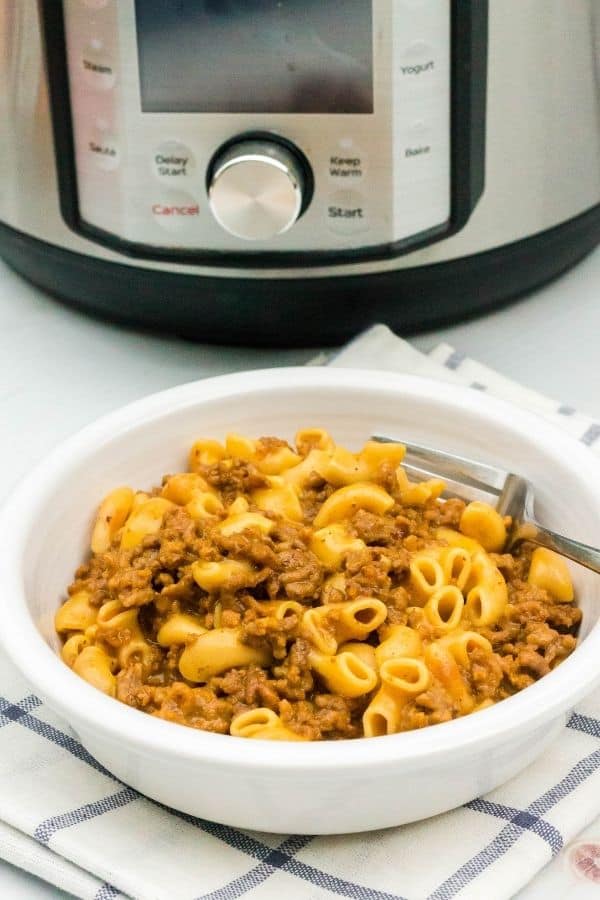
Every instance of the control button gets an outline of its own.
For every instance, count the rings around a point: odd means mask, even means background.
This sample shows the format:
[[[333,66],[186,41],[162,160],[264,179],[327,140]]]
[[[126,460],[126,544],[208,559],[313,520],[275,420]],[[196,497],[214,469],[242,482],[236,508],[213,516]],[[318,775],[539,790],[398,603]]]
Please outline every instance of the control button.
[[[214,216],[221,226],[230,233],[245,240],[264,240],[272,238],[289,230],[297,220],[302,210],[305,181],[302,162],[299,155],[291,148],[275,141],[249,139],[240,141],[225,149],[212,164],[209,174],[209,201]]]
[[[362,182],[366,174],[367,162],[366,154],[357,146],[351,138],[341,138],[336,149],[329,156],[327,162],[327,169],[330,180],[336,184],[343,185]]]
[[[119,144],[115,136],[109,132],[102,130],[96,130],[90,137],[87,143],[87,148],[95,165],[100,169],[106,171],[113,171],[119,166],[120,160],[120,151]]]
[[[156,222],[166,230],[176,232],[193,228],[200,213],[198,202],[188,193],[177,191],[166,191],[158,195],[151,204],[151,212]]]
[[[93,88],[99,90],[109,90],[114,87],[116,80],[116,72],[114,64],[112,60],[105,50],[102,42],[98,39],[93,39],[85,47],[82,58],[82,64],[86,81]]]
[[[176,141],[168,141],[159,145],[154,152],[152,158],[152,169],[155,175],[160,181],[173,186],[186,184],[193,177],[196,167],[194,156],[186,146]]]
[[[400,58],[399,72],[403,86],[413,89],[421,89],[430,87],[438,78],[438,63],[434,47],[423,40],[417,40],[409,45]]]
[[[419,117],[408,123],[403,130],[403,134],[406,139],[413,142],[426,140],[431,136],[432,130],[432,126],[430,121],[423,117]]]
[[[369,230],[370,224],[365,198],[360,192],[352,190],[338,191],[331,195],[326,210],[328,228],[333,232],[342,235],[352,235]]]
[[[444,176],[449,172],[450,144],[449,113],[446,105],[438,103],[428,104],[418,100],[411,107],[408,103],[402,113],[404,121],[398,122],[395,154],[395,158],[401,163],[400,178],[408,182],[412,182]]]
[[[418,118],[401,131],[400,152],[400,157],[403,161],[413,163],[410,167],[411,174],[418,177],[419,172],[423,171],[427,177],[437,155],[438,149],[433,141],[434,134],[430,123],[425,118]]]

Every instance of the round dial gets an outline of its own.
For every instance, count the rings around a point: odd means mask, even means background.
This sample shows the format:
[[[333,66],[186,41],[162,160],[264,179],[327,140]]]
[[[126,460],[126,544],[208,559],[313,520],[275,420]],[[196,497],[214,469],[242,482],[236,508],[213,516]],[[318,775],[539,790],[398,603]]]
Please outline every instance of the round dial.
[[[208,188],[210,207],[219,224],[229,233],[246,240],[267,240],[285,232],[295,223],[303,209],[306,188],[303,163],[293,149],[266,138],[241,140],[229,146],[218,155],[212,163]]]

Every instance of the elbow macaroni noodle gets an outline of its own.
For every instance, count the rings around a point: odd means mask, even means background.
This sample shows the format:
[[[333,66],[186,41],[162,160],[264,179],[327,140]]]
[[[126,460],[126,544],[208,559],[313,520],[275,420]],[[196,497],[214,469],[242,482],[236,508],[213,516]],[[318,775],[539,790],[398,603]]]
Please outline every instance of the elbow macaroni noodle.
[[[264,666],[271,662],[271,653],[265,648],[252,647],[242,642],[239,630],[218,627],[197,636],[193,642],[186,645],[179,659],[179,670],[183,677],[195,683],[208,681],[212,676],[218,675],[234,667],[253,665]]]
[[[528,578],[529,583],[546,590],[559,602],[573,602],[574,596],[573,586],[567,564],[564,559],[546,548],[539,547],[533,553]]]
[[[242,713],[235,717],[231,724],[230,732],[233,736],[258,739],[292,741],[304,740],[299,734],[286,727],[278,715],[268,708],[256,708]]]
[[[174,721],[247,739],[294,741],[328,737],[388,735],[484,709],[534,680],[530,660],[536,651],[541,675],[573,650],[579,618],[569,569],[563,559],[543,547],[501,557],[510,523],[485,503],[442,500],[446,485],[436,478],[412,484],[402,466],[405,449],[399,444],[368,441],[357,454],[337,445],[323,428],[306,428],[296,433],[295,448],[276,438],[253,439],[231,432],[223,442],[200,438],[189,453],[189,471],[168,475],[161,487],[147,493],[120,486],[101,500],[91,537],[91,561],[81,569],[56,615],[55,626],[62,640],[62,659],[77,675],[110,696]],[[527,628],[517,613],[522,603],[537,603],[546,625]]]

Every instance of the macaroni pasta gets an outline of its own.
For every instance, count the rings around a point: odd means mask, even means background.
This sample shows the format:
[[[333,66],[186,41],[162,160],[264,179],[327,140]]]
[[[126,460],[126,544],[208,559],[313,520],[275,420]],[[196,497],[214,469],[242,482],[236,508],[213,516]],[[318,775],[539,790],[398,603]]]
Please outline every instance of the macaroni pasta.
[[[299,430],[294,445],[273,437],[255,439],[231,432],[223,442],[200,438],[189,452],[189,471],[167,475],[160,486],[144,492],[118,486],[101,501],[92,531],[90,558],[78,571],[55,620],[65,663],[94,687],[127,704],[163,719],[244,739],[291,741],[383,736],[446,721],[496,704],[549,672],[574,650],[581,617],[566,561],[550,551],[524,544],[513,554],[503,553],[509,522],[485,503],[443,499],[445,484],[437,478],[412,484],[402,466],[404,446],[368,441],[356,454],[336,444],[328,431],[318,427]]]

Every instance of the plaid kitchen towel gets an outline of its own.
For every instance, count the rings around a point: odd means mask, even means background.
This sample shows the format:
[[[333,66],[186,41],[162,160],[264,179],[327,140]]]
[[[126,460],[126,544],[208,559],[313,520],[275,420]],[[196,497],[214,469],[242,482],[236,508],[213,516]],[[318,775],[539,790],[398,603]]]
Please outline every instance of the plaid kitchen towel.
[[[325,900],[334,896],[364,900],[447,900],[451,898],[496,900],[511,897],[600,812],[600,696],[589,698],[571,717],[561,738],[524,773],[490,794],[449,813],[413,825],[362,835],[322,837],[268,835],[237,830],[164,808],[116,780],[87,753],[62,721],[34,695],[7,661],[0,659],[0,856],[78,897],[105,900],[126,896],[148,900],[236,900],[279,900],[283,895],[298,900]],[[465,384],[509,400],[555,421],[600,454],[600,424],[512,382],[443,344],[425,357],[382,326],[375,326],[331,359],[319,360],[337,366],[367,367],[422,374]]]

